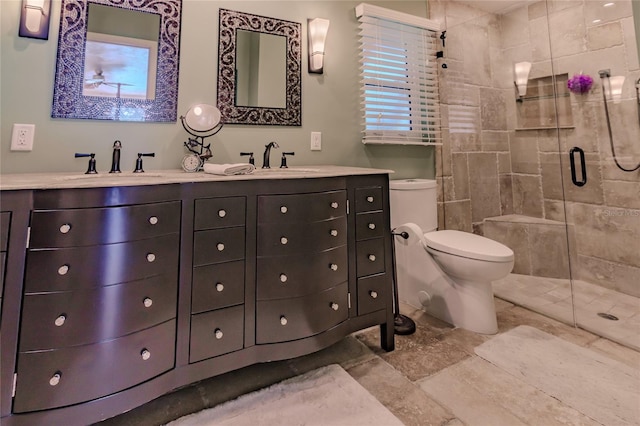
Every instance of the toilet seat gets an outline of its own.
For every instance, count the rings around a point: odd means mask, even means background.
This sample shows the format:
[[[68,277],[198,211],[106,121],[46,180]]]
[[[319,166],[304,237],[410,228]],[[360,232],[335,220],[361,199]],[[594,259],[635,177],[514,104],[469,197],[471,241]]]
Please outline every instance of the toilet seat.
[[[428,232],[424,234],[425,242],[427,247],[435,250],[453,255],[479,260],[494,262],[510,262],[514,260],[514,254],[512,250],[506,246],[490,239],[477,235],[471,233],[453,230],[444,230],[440,231]]]

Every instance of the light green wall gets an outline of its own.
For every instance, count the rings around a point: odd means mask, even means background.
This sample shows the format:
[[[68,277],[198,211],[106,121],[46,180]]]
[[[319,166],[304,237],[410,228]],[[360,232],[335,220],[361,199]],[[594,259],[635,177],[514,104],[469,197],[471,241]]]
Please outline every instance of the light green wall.
[[[288,160],[290,165],[328,164],[387,168],[397,171],[393,178],[416,177],[434,177],[433,148],[424,147],[366,146],[361,143],[359,105],[357,23],[353,8],[360,2],[342,1],[252,1],[183,0],[179,86],[178,115],[185,113],[191,105],[198,103],[216,104],[218,9],[225,8],[303,23],[302,127],[227,125],[215,136],[206,140],[212,143],[213,161],[222,163],[247,161],[239,156],[239,151],[254,151],[259,166],[265,144],[275,139],[284,151],[295,151],[296,155]],[[122,170],[133,169],[137,152],[155,152],[157,157],[144,160],[146,170],[178,168],[185,151],[182,145],[187,135],[179,123],[124,123],[92,120],[54,119],[50,118],[61,2],[53,0],[51,28],[48,42],[17,37],[21,0],[1,0],[0,4],[1,66],[0,117],[0,173],[47,172],[59,171],[82,172],[86,169],[86,159],[74,159],[74,152],[96,152],[98,171],[106,171],[110,168],[111,149],[114,139],[122,140]],[[331,23],[327,39],[324,75],[307,74],[306,19],[316,17],[329,18]],[[36,125],[34,148],[32,152],[10,152],[12,123],[32,123]],[[373,2],[378,5],[426,17],[426,0]],[[311,131],[322,131],[322,151],[309,151],[309,140]],[[280,150],[272,151],[272,164],[278,164]]]

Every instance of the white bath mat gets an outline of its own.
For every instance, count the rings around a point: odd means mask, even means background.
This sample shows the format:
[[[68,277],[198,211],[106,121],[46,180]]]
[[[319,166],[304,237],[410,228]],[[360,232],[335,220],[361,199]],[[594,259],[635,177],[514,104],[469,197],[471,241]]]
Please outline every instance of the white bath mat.
[[[591,350],[573,344],[529,326],[521,326],[489,340],[474,349],[476,354],[505,371],[604,425],[638,425],[640,421],[640,369],[635,369]]]
[[[180,418],[166,426],[269,426],[276,425],[281,426],[298,425],[339,426],[374,425],[403,426],[402,422],[398,419],[353,378],[338,365],[329,365],[246,395],[213,408]]]

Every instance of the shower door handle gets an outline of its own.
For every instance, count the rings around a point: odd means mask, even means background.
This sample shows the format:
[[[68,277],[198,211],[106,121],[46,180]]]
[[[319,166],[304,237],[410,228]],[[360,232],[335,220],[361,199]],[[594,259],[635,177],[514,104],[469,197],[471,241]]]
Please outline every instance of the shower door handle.
[[[579,187],[586,185],[587,179],[585,157],[584,151],[578,147],[574,147],[569,151],[570,159],[571,173],[571,177],[573,184]],[[576,175],[575,154],[578,153],[580,160],[581,176],[581,180],[578,180]]]

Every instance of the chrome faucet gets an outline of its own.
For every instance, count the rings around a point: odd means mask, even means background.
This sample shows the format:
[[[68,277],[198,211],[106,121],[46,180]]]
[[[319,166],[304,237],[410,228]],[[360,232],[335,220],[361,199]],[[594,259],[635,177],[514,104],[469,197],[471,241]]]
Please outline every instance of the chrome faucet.
[[[265,146],[265,151],[263,157],[263,164],[262,168],[270,168],[270,152],[271,148],[279,148],[279,146],[277,143],[273,141],[266,145]]]
[[[112,163],[110,172],[108,173],[121,173],[120,166],[120,154],[121,148],[122,146],[120,141],[116,140],[113,145]]]

